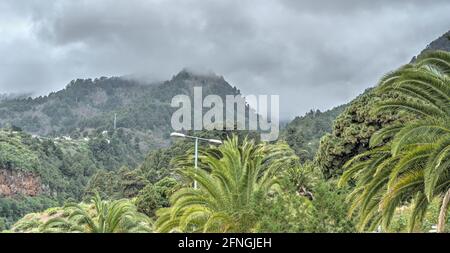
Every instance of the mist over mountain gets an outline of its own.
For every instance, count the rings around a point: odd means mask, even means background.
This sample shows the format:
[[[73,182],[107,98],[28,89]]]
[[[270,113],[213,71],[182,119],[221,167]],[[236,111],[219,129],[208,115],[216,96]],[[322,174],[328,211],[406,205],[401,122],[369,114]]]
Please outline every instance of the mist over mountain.
[[[171,99],[176,95],[183,94],[193,97],[193,86],[202,87],[204,95],[213,94],[221,96],[239,94],[239,90],[226,82],[223,78],[212,73],[201,73],[195,74],[187,70],[183,70],[167,81],[150,83],[128,77],[102,77],[94,79],[79,79],[71,81],[63,90],[51,93],[45,96],[9,99],[0,102],[0,127],[12,125],[19,127],[26,131],[36,135],[49,136],[74,135],[78,136],[85,135],[93,131],[111,130],[114,126],[114,117],[116,117],[116,127],[131,130],[136,134],[151,137],[151,142],[151,147],[164,146],[167,142],[167,136],[171,129],[170,124],[171,115],[174,110],[170,105]],[[147,147],[150,143],[145,143]]]
[[[0,92],[31,92],[40,96],[61,89],[70,80],[79,78],[83,79],[104,76],[121,76],[134,73],[148,77],[153,81],[164,81],[185,66],[195,69],[210,69],[223,76],[232,84],[238,86],[243,94],[269,94],[280,95],[280,110],[284,119],[292,119],[307,112],[313,107],[323,111],[348,102],[369,87],[373,86],[380,75],[409,60],[430,41],[448,29],[450,6],[449,1],[440,0],[426,1],[365,1],[343,0],[338,2],[323,0],[324,5],[311,0],[283,0],[279,1],[263,0],[220,0],[206,3],[202,0],[192,0],[181,4],[174,0],[162,1],[120,1],[113,4],[109,0],[83,1],[57,1],[20,3],[12,0],[5,0],[0,5],[0,25],[2,33],[0,45],[1,64]]]
[[[8,100],[21,99],[25,99],[33,95],[30,93],[2,93],[4,94],[0,94],[0,101]]]

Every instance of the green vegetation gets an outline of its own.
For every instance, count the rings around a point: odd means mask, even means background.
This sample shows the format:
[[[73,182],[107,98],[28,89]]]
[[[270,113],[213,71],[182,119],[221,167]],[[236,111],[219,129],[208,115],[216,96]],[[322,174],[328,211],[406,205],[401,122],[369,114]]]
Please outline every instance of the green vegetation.
[[[88,140],[82,139],[51,138],[35,137],[22,131],[15,131],[11,129],[1,129],[0,134],[0,172],[23,173],[34,179],[28,186],[33,189],[39,189],[40,196],[19,196],[7,194],[0,199],[0,216],[5,220],[8,226],[28,212],[37,211],[60,204],[69,199],[81,200],[85,193],[85,188],[93,175],[98,171],[116,171],[122,166],[136,167],[138,163],[136,157],[143,155],[135,150],[134,143],[129,141],[125,134],[121,134],[120,129],[109,135],[100,134],[96,135],[90,135]],[[132,191],[132,186],[127,186],[127,191]],[[135,152],[132,158],[128,156],[131,152]],[[145,184],[140,188],[136,189],[136,194]],[[21,176],[14,173],[15,178]],[[113,156],[106,154],[114,154]]]
[[[65,232],[104,233],[151,232],[152,220],[143,214],[136,211],[136,208],[133,203],[126,199],[111,201],[103,201],[97,193],[92,199],[90,203],[69,203],[63,207],[56,207],[50,208],[41,213],[32,213],[28,214],[17,222],[8,232],[44,232],[46,233]]]
[[[6,197],[0,197],[0,215],[1,213],[0,222],[0,230],[5,230],[12,226],[18,219],[27,215],[30,213],[38,212],[47,209],[47,208],[57,206],[59,203],[52,198],[47,196],[42,195],[42,196],[29,197],[27,196],[18,196],[14,198]]]
[[[160,209],[157,214],[159,217],[156,223],[159,232],[168,232],[172,230],[186,231],[241,232],[249,232],[253,230],[258,220],[254,213],[254,209],[248,208],[255,203],[257,195],[267,196],[277,182],[276,175],[283,167],[287,166],[296,159],[293,153],[283,145],[269,145],[261,144],[257,145],[252,141],[244,140],[240,147],[237,137],[224,141],[224,144],[216,148],[211,148],[208,153],[200,156],[200,163],[208,169],[206,170],[187,167],[181,169],[181,174],[199,183],[199,189],[194,189],[187,187],[181,189],[171,196],[171,208]]]
[[[151,220],[146,216],[137,212],[135,206],[127,200],[123,199],[110,202],[103,201],[97,193],[92,199],[92,205],[88,207],[73,203],[69,203],[64,207],[63,211],[67,213],[68,217],[56,217],[49,219],[42,227],[43,232],[74,232],[97,233],[114,233],[137,232],[150,232],[151,224]]]
[[[258,216],[260,221],[255,231],[260,232],[308,232],[313,233],[336,232],[344,233],[355,232],[355,224],[354,219],[349,219],[347,215],[349,210],[345,200],[349,190],[345,188],[337,189],[336,182],[325,180],[320,170],[311,163],[306,163],[300,166],[296,166],[282,174],[282,179],[283,191],[279,191],[277,195],[274,195],[269,198],[262,198],[258,200],[255,210],[258,210]]]
[[[332,132],[324,135],[320,141],[319,148],[315,156],[315,160],[322,170],[327,178],[338,177],[342,174],[342,167],[344,163],[356,155],[369,149],[369,141],[374,132],[384,127],[394,124],[402,124],[410,119],[407,114],[402,114],[381,112],[375,113],[371,110],[378,102],[390,99],[396,96],[390,93],[382,93],[376,92],[377,88],[373,88],[367,90],[361,95],[351,102],[345,109],[342,114],[339,115],[334,122]]]
[[[411,217],[411,213],[414,207],[410,205],[408,206],[404,206],[397,208],[392,218],[392,220],[387,232],[400,232],[405,233],[410,232],[409,225],[409,217]],[[436,225],[436,222],[439,218],[440,209],[442,203],[440,199],[436,198],[430,203],[429,203],[427,211],[424,215],[421,225],[416,225],[415,231],[422,231],[427,232],[431,230],[431,227]],[[450,219],[448,219],[445,226],[444,231],[450,231]]]
[[[372,136],[370,142],[371,150],[362,153],[349,160],[344,167],[346,170],[341,179],[341,183],[347,182],[350,178],[354,178],[356,186],[350,196],[352,203],[352,210],[358,213],[360,230],[371,229],[380,224],[387,230],[397,207],[407,205],[413,205],[409,220],[409,230],[412,231],[422,223],[428,207],[434,198],[443,198],[438,223],[438,232],[443,232],[447,218],[448,207],[450,195],[450,175],[449,171],[450,155],[450,53],[439,51],[427,53],[418,58],[415,63],[407,65],[392,73],[385,76],[381,81],[378,92],[391,92],[398,95],[396,99],[386,100],[377,104],[376,111],[395,111],[402,110],[414,115],[416,119],[405,124],[389,126],[381,129]]]
[[[354,231],[353,221],[347,219],[347,209],[344,201],[347,191],[343,190],[335,191],[335,184],[330,184],[325,181],[320,171],[311,164],[299,165],[298,159],[286,144],[255,144],[251,141],[245,139],[240,145],[237,138],[232,138],[219,147],[214,147],[203,154],[201,158],[202,169],[195,170],[191,167],[180,168],[180,173],[186,177],[198,181],[199,189],[188,187],[182,188],[171,196],[171,207],[159,209],[157,213],[159,217],[155,224],[157,231],[166,232],[174,230],[188,232],[202,231],[215,232],[349,232]]]
[[[151,217],[155,217],[157,209],[168,207],[170,206],[169,199],[171,195],[181,187],[177,180],[169,177],[166,177],[154,184],[149,184],[139,192],[137,196],[135,201],[138,211],[143,213]]]
[[[302,117],[297,117],[287,125],[281,134],[281,138],[286,141],[289,145],[301,159],[301,161],[312,160],[319,146],[320,140],[325,134],[331,132],[333,123],[337,116],[342,113],[346,106],[347,105],[342,105],[327,111],[323,112],[319,110],[314,111],[312,110]]]
[[[108,171],[102,170],[93,175],[89,181],[86,187],[84,194],[84,199],[92,197],[95,193],[99,193],[102,198],[106,198],[111,200],[115,200],[125,198],[132,198],[136,196],[140,190],[144,188],[149,182],[142,174],[139,170],[133,169],[133,170],[126,167],[123,167],[117,171]]]

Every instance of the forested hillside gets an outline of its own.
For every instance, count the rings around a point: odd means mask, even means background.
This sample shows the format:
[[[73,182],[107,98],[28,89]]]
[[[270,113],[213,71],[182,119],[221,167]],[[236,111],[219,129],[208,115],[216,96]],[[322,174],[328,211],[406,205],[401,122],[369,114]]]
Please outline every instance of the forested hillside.
[[[319,110],[314,111],[312,110],[301,117],[297,117],[286,125],[281,134],[281,138],[286,141],[289,145],[301,159],[303,161],[313,159],[318,148],[321,138],[327,133],[331,132],[333,123],[337,116],[345,109],[346,105],[342,105],[323,112]]]
[[[64,202],[69,199],[81,200],[84,194],[85,188],[91,177],[99,171],[113,171],[123,166],[133,168],[141,163],[145,154],[140,151],[130,134],[120,128],[114,132],[95,134],[80,139],[58,138],[34,137],[18,129],[6,129],[0,130],[0,217],[8,224],[30,211],[35,211]]]
[[[114,126],[114,117],[117,116],[116,127],[128,130],[140,138],[143,134],[151,140],[140,139],[141,147],[145,149],[166,146],[171,116],[174,109],[170,107],[171,98],[179,94],[193,95],[193,86],[203,86],[203,95],[214,94],[221,96],[228,95],[237,95],[239,91],[226,82],[223,78],[213,74],[205,75],[194,74],[184,69],[169,81],[157,83],[146,83],[126,78],[113,77],[109,78],[104,77],[96,79],[78,79],[71,82],[62,90],[43,97],[11,99],[0,102],[0,127],[17,126],[30,133],[42,136],[60,136],[65,135],[75,138],[86,135],[94,131],[112,130]]]

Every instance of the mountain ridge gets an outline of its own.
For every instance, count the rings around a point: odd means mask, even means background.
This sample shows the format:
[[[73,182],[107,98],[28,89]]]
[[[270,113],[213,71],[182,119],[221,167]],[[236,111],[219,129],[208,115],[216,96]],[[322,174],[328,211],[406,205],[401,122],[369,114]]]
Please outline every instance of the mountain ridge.
[[[32,134],[42,136],[85,135],[94,130],[112,130],[115,114],[117,118],[117,127],[135,130],[143,134],[156,135],[158,142],[154,147],[160,147],[167,144],[162,137],[167,134],[170,127],[170,117],[173,111],[170,105],[172,97],[179,94],[183,94],[193,97],[193,86],[203,86],[203,95],[216,94],[221,96],[241,94],[237,87],[233,87],[222,77],[214,74],[206,75],[198,75],[184,69],[169,80],[150,84],[128,78],[114,77],[103,77],[92,79],[77,79],[70,82],[65,88],[58,91],[52,92],[45,96],[11,99],[0,101],[0,127],[16,126]]]

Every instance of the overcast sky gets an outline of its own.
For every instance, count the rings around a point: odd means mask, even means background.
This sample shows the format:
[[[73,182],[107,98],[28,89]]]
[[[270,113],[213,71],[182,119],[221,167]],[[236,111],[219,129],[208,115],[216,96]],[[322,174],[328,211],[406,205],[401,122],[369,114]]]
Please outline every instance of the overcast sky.
[[[381,75],[407,62],[430,42],[450,29],[450,1],[430,0],[377,0],[323,0],[302,1],[298,0],[172,0],[118,0],[112,1],[102,0],[52,1],[1,0],[0,5],[0,93],[14,93],[31,92],[39,95],[61,89],[72,79],[135,74],[143,74],[155,80],[166,80],[185,67],[216,72],[245,94],[279,94],[283,118],[300,115],[312,108],[326,109],[349,101],[368,87],[373,86]]]

